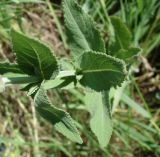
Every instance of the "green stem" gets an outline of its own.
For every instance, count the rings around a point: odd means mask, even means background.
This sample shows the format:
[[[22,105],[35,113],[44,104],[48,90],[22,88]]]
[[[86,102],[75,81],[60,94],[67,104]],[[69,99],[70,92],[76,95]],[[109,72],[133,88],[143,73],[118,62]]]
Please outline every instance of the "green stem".
[[[33,76],[19,75],[17,74],[16,76],[8,75],[4,75],[3,77],[7,79],[9,79],[4,82],[7,84],[22,84],[33,83],[40,82],[43,80],[37,77]],[[63,79],[65,78],[72,77],[76,76],[76,71],[72,70],[68,71],[70,70],[65,70],[67,71],[60,71],[57,77],[53,79],[49,80],[46,80],[52,83],[60,84],[63,83],[62,77]],[[47,89],[50,89],[48,86]]]

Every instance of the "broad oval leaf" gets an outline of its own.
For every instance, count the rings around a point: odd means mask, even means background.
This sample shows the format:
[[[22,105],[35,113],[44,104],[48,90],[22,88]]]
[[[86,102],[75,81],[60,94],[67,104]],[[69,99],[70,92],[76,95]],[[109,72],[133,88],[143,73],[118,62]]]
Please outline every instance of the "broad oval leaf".
[[[120,86],[123,81],[124,81],[126,74],[126,68],[125,63],[121,60],[102,53],[91,51],[89,51],[85,53],[80,57],[80,67],[82,75],[82,80],[81,78],[80,82],[82,85],[90,88],[97,91],[109,90],[112,87]]]
[[[75,0],[64,0],[63,5],[63,6],[65,21],[66,30],[68,38],[69,45],[73,55],[75,58],[80,56],[84,51],[91,50],[103,52],[105,53],[105,46],[104,42],[101,37],[99,32],[98,31],[94,26],[94,24],[92,20],[82,9],[77,3]]]
[[[109,100],[108,95],[109,97],[108,92],[102,93],[94,92],[86,93],[85,102],[87,106],[86,106],[88,111],[90,112],[91,116],[90,125],[91,129],[95,135],[96,135],[101,146],[103,147],[107,146],[108,143],[111,137],[113,129],[112,126],[112,120],[110,110]]]
[[[40,77],[43,79],[50,79],[52,75],[56,75],[58,70],[58,67],[57,62],[55,56],[53,56],[52,52],[48,47],[37,40],[33,39],[30,38],[14,30],[12,30],[11,33],[12,38],[13,50],[16,54],[18,64],[20,69],[25,73],[29,75],[35,75]]]
[[[68,113],[53,106],[49,100],[45,92],[41,87],[37,92],[34,97],[34,101],[36,105],[36,109],[41,116],[52,124],[55,125],[56,130],[63,134],[65,136],[73,141],[81,144],[82,142],[82,140],[75,125],[73,120],[69,114]]]

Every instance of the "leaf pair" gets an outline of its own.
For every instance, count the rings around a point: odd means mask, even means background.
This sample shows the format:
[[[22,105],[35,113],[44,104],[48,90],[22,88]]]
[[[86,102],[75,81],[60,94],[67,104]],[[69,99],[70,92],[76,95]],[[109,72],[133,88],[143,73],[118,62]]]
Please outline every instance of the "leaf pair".
[[[72,55],[76,61],[77,69],[80,69],[82,75],[82,79],[80,80],[81,84],[95,90],[96,91],[109,90],[112,86],[116,87],[122,83],[125,77],[126,73],[125,69],[125,65],[123,61],[105,54],[105,44],[98,31],[95,27],[93,22],[91,19],[74,0],[64,0],[63,7],[65,19],[65,23],[68,40]]]
[[[26,74],[35,76],[39,78],[43,81],[44,80],[54,79],[58,73],[59,70],[57,61],[51,50],[45,45],[36,40],[32,39],[29,38],[21,34],[14,31],[12,31],[12,37],[13,49],[16,54],[18,64],[20,69]],[[74,141],[80,143],[82,143],[82,141],[77,130],[73,121],[73,120],[68,113],[59,109],[58,109],[52,105],[51,104],[43,88],[43,83],[40,84],[42,84],[36,92],[35,91],[32,93],[36,95],[33,98],[36,105],[36,109],[41,116],[52,124],[55,125],[55,128],[64,135]]]
[[[109,101],[108,97],[110,88],[113,87],[120,86],[124,80],[126,75],[126,70],[125,63],[121,60],[117,58],[106,55],[105,44],[98,31],[95,27],[93,22],[91,19],[74,0],[64,0],[63,7],[65,19],[65,23],[68,40],[72,55],[76,61],[75,63],[79,72],[82,76],[80,82],[83,86],[88,87],[95,91],[90,93],[86,92],[86,99],[87,109],[91,114],[92,117],[90,123],[91,129],[97,137],[99,142],[103,147],[107,145],[112,133],[112,126],[111,115],[109,107]],[[103,97],[105,92],[105,98]]]
[[[20,67],[16,64],[12,64],[7,62],[4,62],[0,63],[0,74],[2,75],[9,72],[18,73],[24,73],[18,68]]]
[[[17,64],[3,63],[0,64],[0,74],[4,74],[9,72],[14,73],[15,76],[16,76],[19,72],[18,77],[11,77],[10,81],[13,83],[22,83],[27,81],[29,84],[23,89],[25,90],[29,90],[28,95],[32,95],[32,99],[33,98],[36,105],[36,109],[39,114],[45,119],[55,126],[56,129],[61,133],[72,140],[73,141],[80,143],[82,143],[82,141],[77,130],[73,120],[68,113],[55,107],[50,103],[48,98],[44,89],[45,86],[46,89],[46,85],[44,86],[44,80],[47,80],[54,79],[57,75],[59,71],[58,64],[56,59],[49,47],[34,39],[32,39],[12,29],[11,33],[13,49],[16,55],[16,58]]]

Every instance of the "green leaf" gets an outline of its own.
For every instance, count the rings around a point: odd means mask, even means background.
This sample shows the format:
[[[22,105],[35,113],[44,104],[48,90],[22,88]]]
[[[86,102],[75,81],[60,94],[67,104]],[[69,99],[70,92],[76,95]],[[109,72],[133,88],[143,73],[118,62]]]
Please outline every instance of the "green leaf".
[[[32,83],[36,83],[37,84],[41,82],[42,81],[38,78],[34,76],[31,76],[25,75],[25,77],[22,76],[18,77],[15,76],[11,77],[7,77],[9,81],[8,84],[21,84]]]
[[[3,74],[12,72],[13,73],[23,73],[19,68],[17,64],[12,64],[7,62],[3,62],[3,64],[1,61],[0,66],[0,74],[3,75]]]
[[[114,39],[113,41],[109,41],[109,44],[108,53],[111,54],[111,55],[124,60],[127,62],[129,62],[131,58],[138,54],[141,50],[140,48],[134,47],[132,45],[132,37],[131,33],[127,27],[122,21],[120,18],[114,16],[110,18],[113,26],[114,32]]]
[[[52,124],[55,125],[56,130],[63,134],[63,135],[67,137],[73,141],[74,141],[81,144],[82,142],[82,140],[75,125],[73,120],[68,113],[55,107],[51,105],[51,103],[48,98],[46,94],[42,88],[40,88],[34,97],[34,101],[36,105],[36,109],[41,116]]]
[[[5,78],[7,78],[8,81],[5,83],[10,84],[26,84],[30,83],[28,84],[32,83],[36,83],[36,84],[41,82],[41,79],[39,77],[33,76],[29,76],[23,73],[24,74],[16,73],[7,73],[2,76]]]
[[[134,47],[130,47],[127,49],[121,49],[115,54],[115,58],[116,57],[120,59],[124,59],[123,60],[127,61],[133,57],[137,55],[138,55],[138,53],[142,51],[140,50],[142,49]]]
[[[64,80],[60,78],[56,78],[53,80],[48,80],[45,82],[44,83],[44,89],[46,90],[56,88],[62,84],[63,84],[65,80]]]
[[[112,26],[113,24],[114,31],[115,41],[109,45],[109,48],[110,54],[114,54],[113,55],[119,51],[119,49],[126,49],[130,46],[132,37],[131,33],[127,27],[122,21],[120,18],[114,16],[110,18],[111,20]]]
[[[22,34],[17,32],[14,30],[12,30],[11,34],[12,38],[13,50],[16,54],[17,60],[17,62],[21,70],[25,73],[29,75],[34,75],[38,76],[43,79],[50,79],[52,76],[53,75],[55,76],[57,74],[58,68],[57,62],[55,57],[50,49],[45,45],[34,39],[32,39]]]
[[[81,72],[83,77],[81,78],[80,82],[82,85],[90,88],[97,91],[108,90],[112,87],[120,86],[123,81],[124,81],[126,74],[126,68],[125,63],[121,60],[102,53],[92,52],[94,51],[89,51],[85,53],[84,53],[79,60],[80,60],[80,66]]]
[[[30,93],[30,90],[34,87],[39,85],[41,83],[36,82],[34,83],[29,83],[22,85],[21,91],[28,91],[26,92]],[[29,95],[30,97],[30,94],[26,94]]]
[[[93,92],[89,93],[89,91],[86,95],[85,101],[87,105],[87,110],[90,112],[91,116],[90,125],[91,129],[97,137],[99,142],[102,147],[105,147],[108,143],[111,137],[113,128],[112,127],[112,121],[111,116],[109,103],[108,92],[103,93]]]
[[[53,88],[62,88],[66,87],[65,88],[69,85],[74,84],[72,85],[76,84],[76,71],[72,70],[66,70],[64,71],[60,71],[57,77],[53,80],[48,80],[44,82],[43,86],[45,90],[47,90]]]
[[[63,6],[65,21],[66,30],[68,38],[68,42],[73,55],[75,58],[80,56],[84,51],[91,50],[103,52],[105,52],[105,46],[104,42],[101,37],[99,32],[98,31],[94,26],[94,24],[92,20],[82,9],[76,2],[75,0],[64,0]]]

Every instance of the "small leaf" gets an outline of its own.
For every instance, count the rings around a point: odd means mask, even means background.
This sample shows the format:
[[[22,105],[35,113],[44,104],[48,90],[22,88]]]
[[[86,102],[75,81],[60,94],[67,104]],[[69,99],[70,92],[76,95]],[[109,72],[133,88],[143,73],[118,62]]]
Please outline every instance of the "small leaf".
[[[91,116],[90,125],[91,129],[97,137],[99,142],[102,147],[105,147],[108,143],[111,137],[113,128],[112,127],[112,122],[110,110],[109,100],[108,95],[109,97],[108,92],[103,93],[93,92],[90,93],[88,92],[85,99],[87,106],[87,110],[90,112]]]
[[[132,37],[131,33],[127,27],[122,21],[120,18],[114,16],[112,17],[111,18],[111,22],[113,26],[114,30],[115,42],[111,43],[111,45],[109,45],[109,49],[110,53],[114,55],[115,53],[119,51],[119,49],[126,49],[131,45],[131,41]]]
[[[46,90],[56,88],[62,84],[62,82],[63,84],[65,80],[64,80],[60,78],[56,78],[53,80],[48,80],[45,82],[44,83],[44,89]]]
[[[137,55],[138,55],[138,53],[142,51],[140,50],[142,49],[134,47],[130,47],[127,49],[121,49],[115,54],[115,58],[116,57],[120,59],[122,59],[126,61]]]
[[[79,60],[80,60],[80,67],[82,75],[83,76],[80,82],[82,85],[88,87],[97,91],[108,90],[112,87],[120,86],[123,81],[124,81],[126,74],[126,68],[125,63],[121,60],[102,53],[92,52],[94,51],[90,51],[85,53],[84,53]]]
[[[0,74],[3,75],[3,74],[12,72],[13,73],[21,73],[19,74],[23,73],[19,68],[17,64],[12,64],[7,62],[3,62],[3,64],[1,61],[0,66]]]
[[[114,32],[114,41],[109,41],[109,46],[108,53],[115,57],[125,60],[127,63],[130,62],[131,57],[132,58],[140,52],[141,50],[140,48],[134,47],[132,45],[132,35],[128,28],[127,27],[122,21],[120,18],[114,16],[112,17],[111,18],[111,22],[113,26]]]
[[[36,83],[37,85],[37,83],[41,83],[41,79],[38,77],[34,76],[30,76],[26,74],[22,73],[21,74],[19,73],[15,73],[9,72],[11,73],[7,73],[3,74],[3,77],[7,78],[8,81],[5,83],[10,84],[26,84],[30,83],[28,84],[32,83]]]
[[[38,85],[40,83],[36,82],[34,83],[30,83],[22,85],[21,91],[25,91],[29,92],[31,88],[32,88]],[[26,94],[29,95],[31,94]]]
[[[53,56],[52,51],[45,45],[34,39],[32,39],[24,35],[13,30],[12,30],[11,34],[12,38],[13,50],[16,54],[17,60],[17,62],[21,70],[25,73],[29,75],[35,75],[40,77],[43,79],[50,79],[53,74],[54,76],[57,74],[58,68],[57,62],[55,56]]]
[[[82,140],[75,125],[73,120],[68,113],[53,106],[51,104],[46,94],[42,88],[40,88],[34,97],[34,100],[36,105],[36,109],[41,116],[52,124],[55,125],[56,130],[63,134],[63,135],[67,137],[73,141],[81,144],[82,142]]]
[[[65,19],[65,23],[68,39],[69,45],[73,55],[75,58],[80,56],[83,52],[89,50],[93,50],[103,52],[105,52],[105,46],[104,42],[101,37],[99,32],[98,31],[94,26],[94,24],[90,17],[88,16],[76,2],[75,0],[64,0],[63,7]]]

